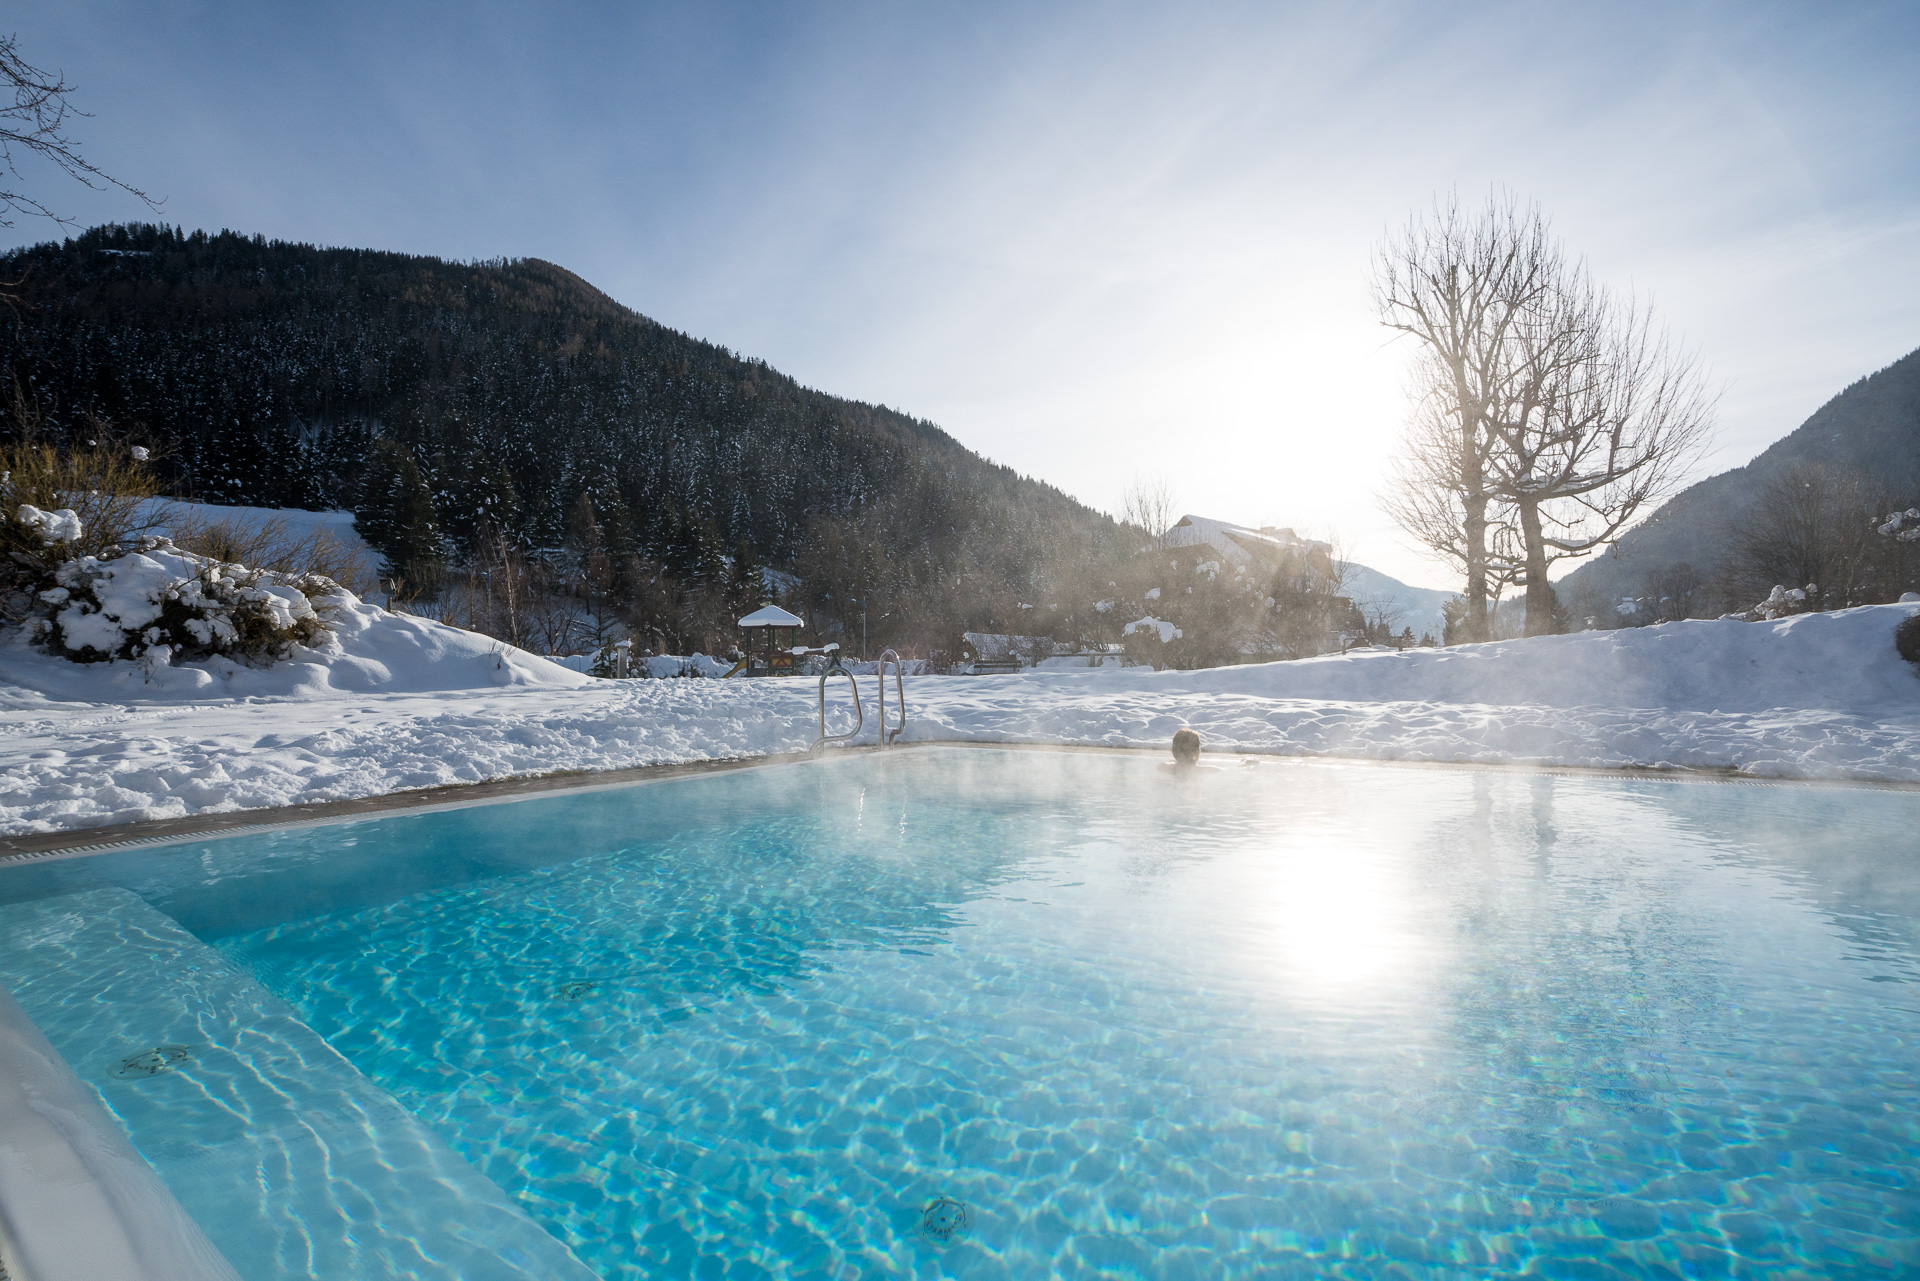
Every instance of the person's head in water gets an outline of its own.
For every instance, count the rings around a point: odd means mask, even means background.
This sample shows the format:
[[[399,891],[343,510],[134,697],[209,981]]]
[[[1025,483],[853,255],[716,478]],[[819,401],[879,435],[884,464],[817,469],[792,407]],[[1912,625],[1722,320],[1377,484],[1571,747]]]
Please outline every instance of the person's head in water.
[[[1191,767],[1197,765],[1201,748],[1201,737],[1190,728],[1181,728],[1174,736],[1172,742],[1172,753],[1177,767]]]

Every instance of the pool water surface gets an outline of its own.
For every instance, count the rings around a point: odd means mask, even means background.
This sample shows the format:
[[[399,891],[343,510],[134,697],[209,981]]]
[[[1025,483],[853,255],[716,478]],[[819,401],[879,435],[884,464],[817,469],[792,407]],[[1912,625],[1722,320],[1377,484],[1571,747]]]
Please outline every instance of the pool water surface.
[[[333,1051],[399,1109],[392,1126],[418,1126],[601,1278],[1835,1277],[1920,1276],[1920,793],[1289,761],[1172,774],[1134,755],[926,748],[0,869],[1,924],[34,921],[0,935],[0,980],[129,1126],[130,1134],[230,1258],[250,1250],[210,1189],[189,1196],[198,1112],[135,1116],[171,1084],[103,1080],[111,1054],[74,1048],[85,1013],[49,995],[54,922],[123,911],[240,986],[311,1063]],[[330,1275],[281,1239],[273,1276]],[[370,1201],[412,1196],[401,1178]]]

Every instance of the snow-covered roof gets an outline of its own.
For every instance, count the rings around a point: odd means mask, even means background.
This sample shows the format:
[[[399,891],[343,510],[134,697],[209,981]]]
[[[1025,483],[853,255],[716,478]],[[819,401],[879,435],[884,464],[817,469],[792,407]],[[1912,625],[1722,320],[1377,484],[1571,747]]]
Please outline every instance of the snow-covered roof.
[[[765,627],[769,626],[798,627],[805,625],[803,619],[777,606],[768,605],[739,619],[738,625],[742,627]]]
[[[1300,537],[1290,528],[1262,528],[1258,530],[1215,519],[1187,514],[1165,532],[1165,543],[1170,546],[1192,546],[1204,544],[1216,548],[1237,563],[1248,561],[1255,551],[1325,548],[1324,544]]]

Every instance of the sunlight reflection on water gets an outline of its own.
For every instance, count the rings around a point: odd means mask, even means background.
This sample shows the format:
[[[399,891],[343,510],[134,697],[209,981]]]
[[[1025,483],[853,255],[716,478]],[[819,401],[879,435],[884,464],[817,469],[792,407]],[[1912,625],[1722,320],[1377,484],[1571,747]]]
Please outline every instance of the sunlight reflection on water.
[[[1601,1276],[1894,1274],[1920,1268],[1920,1013],[1900,998],[1920,976],[1920,794],[1292,762],[1173,778],[1135,756],[932,749],[206,845],[221,877],[210,885],[182,854],[89,860],[215,942],[604,1275],[1085,1277],[1482,1276],[1528,1271]],[[966,1229],[929,1244],[922,1216],[945,1198],[966,1209]]]

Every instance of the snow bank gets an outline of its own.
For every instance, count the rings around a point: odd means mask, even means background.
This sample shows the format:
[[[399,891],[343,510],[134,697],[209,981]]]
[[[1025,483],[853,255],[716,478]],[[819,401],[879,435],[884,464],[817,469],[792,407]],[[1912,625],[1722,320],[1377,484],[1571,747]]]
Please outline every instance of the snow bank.
[[[1920,674],[1893,651],[1892,632],[1912,604],[1799,616],[1774,623],[1694,622],[1430,651],[1383,651],[1190,673],[1104,668],[983,677],[920,677],[907,682],[908,741],[1052,742],[1164,748],[1179,725],[1195,727],[1210,749],[1440,761],[1730,769],[1752,776],[1920,781]],[[815,735],[815,680],[595,681],[453,629],[359,605],[338,657],[285,688],[271,687],[280,668],[158,689],[129,672],[79,667],[4,648],[0,651],[0,768],[0,832],[31,832],[372,795],[408,788],[564,770],[595,770],[806,749]],[[851,723],[844,688],[831,692],[830,729]]]
[[[355,525],[354,512],[342,510],[317,511],[289,508],[266,508],[207,504],[169,498],[150,498],[137,508],[137,523],[150,527],[150,533],[170,537],[181,524],[225,524],[253,531],[271,524],[280,527],[291,539],[308,539],[324,533],[346,550],[362,555],[370,566],[378,564],[380,557],[363,540]]]
[[[1373,650],[1297,661],[1172,674],[1169,687],[1265,697],[1367,701],[1403,700],[1464,704],[1688,710],[1728,712],[1799,708],[1920,711],[1920,680],[1894,649],[1893,630],[1912,607],[1891,605],[1794,616],[1772,622],[1692,620],[1642,628],[1586,632],[1441,649]]]
[[[132,661],[77,663],[33,650],[17,628],[0,640],[0,680],[53,698],[78,702],[164,703],[225,698],[311,699],[352,694],[446,692],[525,686],[576,688],[592,679],[488,637],[415,616],[391,613],[343,591],[330,599],[326,622],[331,630],[313,647],[295,646],[290,657],[263,669],[222,657],[173,665]]]

